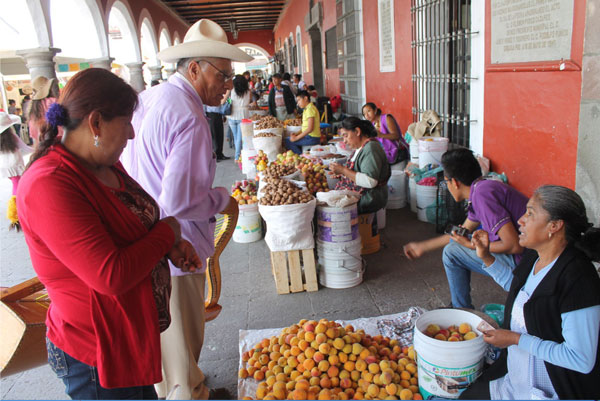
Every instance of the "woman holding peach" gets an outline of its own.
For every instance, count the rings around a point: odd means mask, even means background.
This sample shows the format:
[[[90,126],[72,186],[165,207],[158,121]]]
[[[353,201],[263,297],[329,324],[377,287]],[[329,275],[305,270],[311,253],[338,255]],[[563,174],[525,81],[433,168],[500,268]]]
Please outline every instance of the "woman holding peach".
[[[461,394],[461,399],[599,399],[600,391],[597,381],[600,376],[600,349],[598,345],[600,321],[600,279],[591,261],[600,261],[600,230],[588,223],[585,206],[580,196],[568,188],[548,185],[540,187],[528,202],[526,213],[519,220],[520,229],[519,244],[527,249],[522,260],[512,273],[489,253],[489,239],[485,231],[476,231],[471,240],[486,269],[509,293],[506,304],[504,329],[484,331],[484,341],[501,348],[505,348],[499,360],[470,388]]]

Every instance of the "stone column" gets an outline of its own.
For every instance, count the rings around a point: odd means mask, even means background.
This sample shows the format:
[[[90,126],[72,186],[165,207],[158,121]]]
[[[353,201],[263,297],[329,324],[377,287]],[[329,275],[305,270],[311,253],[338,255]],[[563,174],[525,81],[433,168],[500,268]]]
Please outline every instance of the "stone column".
[[[153,80],[162,81],[162,68],[164,68],[160,65],[156,65],[158,66],[150,66],[149,68],[151,75],[151,79]]]
[[[164,70],[166,74],[167,79],[176,72],[176,68],[171,67],[169,68],[165,68],[165,70]]]
[[[89,62],[90,66],[94,68],[102,68],[107,70],[110,71],[112,70],[112,63],[115,59],[112,57],[104,57],[102,58],[93,59],[89,60]]]
[[[50,79],[56,78],[56,68],[54,60],[55,55],[61,51],[62,49],[46,47],[40,47],[40,48],[17,50],[15,53],[24,59],[32,81],[39,76],[43,76]]]
[[[135,62],[133,63],[127,63],[124,65],[128,68],[130,77],[129,82],[132,87],[138,92],[145,90],[145,85],[142,68],[144,63],[142,62]]]

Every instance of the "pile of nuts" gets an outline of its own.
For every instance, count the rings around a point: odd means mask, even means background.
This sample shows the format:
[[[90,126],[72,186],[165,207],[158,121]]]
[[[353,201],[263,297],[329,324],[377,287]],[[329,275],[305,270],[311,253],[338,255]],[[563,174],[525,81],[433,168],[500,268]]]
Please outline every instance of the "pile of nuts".
[[[254,128],[256,130],[267,129],[278,128],[282,128],[283,126],[280,121],[275,118],[275,117],[269,115],[261,118],[256,124]]]
[[[281,164],[271,163],[267,168],[265,172],[266,176],[274,178],[278,178],[287,176],[297,171],[297,168],[293,165],[285,164]]]
[[[284,121],[284,126],[302,126],[302,119],[298,118],[294,119],[288,119]]]
[[[291,182],[283,179],[273,178],[266,178],[268,184],[261,190],[264,194],[259,202],[262,205],[275,206],[282,205],[286,205],[310,202],[314,197],[307,192],[301,190],[298,186]]]
[[[250,120],[256,121],[260,120],[264,117],[266,116],[262,116],[258,114],[252,114],[250,118]]]
[[[277,136],[276,134],[265,132],[267,133],[260,133],[253,136],[255,137],[273,137]]]
[[[252,378],[259,382],[255,395],[257,399],[272,400],[316,400],[381,399],[422,400],[418,385],[418,374],[415,359],[416,355],[413,347],[401,347],[397,341],[380,335],[374,336],[367,335],[363,330],[356,330],[350,325],[343,327],[335,322],[322,319],[317,322],[304,320],[283,330],[280,335],[264,339],[242,355],[242,361],[247,365],[238,371],[238,377],[242,379]]]

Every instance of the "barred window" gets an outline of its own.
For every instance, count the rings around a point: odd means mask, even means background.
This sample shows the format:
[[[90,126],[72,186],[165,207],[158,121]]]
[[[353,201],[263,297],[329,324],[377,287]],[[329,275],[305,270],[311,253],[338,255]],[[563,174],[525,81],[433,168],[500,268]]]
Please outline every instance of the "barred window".
[[[452,143],[460,146],[469,147],[471,118],[469,109],[471,73],[471,0],[411,0],[412,33],[413,91],[413,120],[418,121],[425,110],[432,109],[438,113],[443,123],[443,133]]]

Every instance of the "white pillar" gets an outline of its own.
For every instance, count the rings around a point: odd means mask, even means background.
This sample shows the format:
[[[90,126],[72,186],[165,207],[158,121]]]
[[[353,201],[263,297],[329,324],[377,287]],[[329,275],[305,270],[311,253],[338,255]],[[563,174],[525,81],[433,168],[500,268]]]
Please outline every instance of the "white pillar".
[[[40,47],[40,48],[17,50],[15,53],[24,59],[32,81],[39,76],[43,76],[50,79],[56,78],[56,69],[54,59],[55,55],[61,51],[61,49],[48,47]]]
[[[138,92],[145,90],[145,85],[142,68],[144,63],[142,62],[136,62],[132,63],[126,63],[125,65],[129,71],[130,81],[130,85]]]
[[[151,75],[151,79],[154,80],[161,81],[162,79],[162,68],[164,68],[160,65],[156,65],[158,66],[150,66],[149,68]]]
[[[107,70],[110,71],[112,70],[112,62],[114,61],[114,57],[104,57],[102,58],[93,59],[89,60],[89,62],[90,66],[94,68],[102,68]]]
[[[165,68],[165,70],[164,70],[166,74],[167,79],[176,72],[176,69],[174,68]]]

